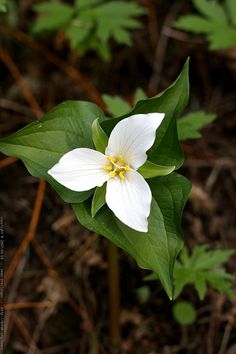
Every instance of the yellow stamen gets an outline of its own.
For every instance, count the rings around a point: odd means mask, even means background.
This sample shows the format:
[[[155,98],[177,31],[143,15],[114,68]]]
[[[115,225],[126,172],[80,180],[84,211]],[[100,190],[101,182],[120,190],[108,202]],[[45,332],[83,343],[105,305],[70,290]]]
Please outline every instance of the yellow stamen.
[[[124,167],[126,171],[129,171],[130,169],[129,165],[127,163]]]
[[[105,168],[104,169],[108,171],[112,171],[113,167],[112,165],[107,165],[103,167]]]
[[[113,171],[109,173],[109,177],[115,177],[117,174],[117,172],[115,171]]]
[[[121,171],[119,172],[119,176],[123,181],[125,179],[124,172],[125,171]]]
[[[119,155],[118,157],[118,161],[121,163],[125,162],[124,161],[122,155]]]
[[[114,162],[116,162],[116,158],[113,156],[109,156],[107,157],[109,161]]]

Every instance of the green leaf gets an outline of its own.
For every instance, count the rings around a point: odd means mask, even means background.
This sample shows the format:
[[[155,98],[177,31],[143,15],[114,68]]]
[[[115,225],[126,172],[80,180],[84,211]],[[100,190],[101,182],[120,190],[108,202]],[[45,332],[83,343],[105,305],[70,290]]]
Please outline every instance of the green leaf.
[[[139,168],[138,171],[145,179],[161,176],[164,176],[169,174],[174,171],[175,167],[176,166],[163,166],[157,165],[149,161],[146,161],[144,165]]]
[[[150,299],[151,295],[151,291],[149,287],[147,286],[143,286],[138,288],[135,290],[135,293],[136,297],[140,304],[144,304],[145,303]]]
[[[175,304],[174,303],[173,310],[173,315],[176,321],[182,325],[190,325],[194,323],[195,323],[197,315],[196,311],[193,305],[190,303],[186,301],[182,301]]]
[[[97,4],[102,2],[104,0],[75,0],[75,4],[79,9],[86,8],[90,8],[94,5],[98,5]]]
[[[198,15],[193,15],[189,14],[191,15],[186,15],[182,16],[176,21],[172,24],[175,28],[189,32],[198,33],[206,33],[212,32],[216,28],[216,24]]]
[[[225,5],[228,15],[231,20],[232,24],[236,25],[236,4],[235,0],[225,0]]]
[[[183,268],[180,266],[178,266],[178,262],[176,262],[174,270],[174,285],[175,283],[174,292],[174,299],[175,299],[180,295],[184,288],[187,284],[191,284],[193,281],[193,272],[189,269]]]
[[[188,102],[189,94],[188,67],[188,60],[185,64],[181,73],[175,82],[167,89],[157,96],[146,100],[142,100],[137,103],[133,110],[123,116],[104,121],[101,125],[108,136],[116,124],[125,117],[135,114],[156,112],[165,113],[165,117],[161,125],[157,131],[157,136],[153,146],[148,153],[148,159],[152,162],[160,165],[180,167],[183,162],[183,154],[179,142],[177,134],[176,119],[180,114]]]
[[[112,96],[105,94],[102,97],[105,102],[107,106],[108,111],[113,115],[111,116],[118,116],[123,115],[131,110],[132,106],[126,101],[122,98],[118,96]],[[135,93],[134,96],[134,100],[136,104],[138,101],[147,99],[147,97],[144,91],[140,88],[138,88]]]
[[[97,119],[93,121],[92,128],[92,139],[95,147],[97,151],[100,151],[101,153],[105,153],[105,150],[108,144],[108,138],[106,134],[99,124],[99,119]]]
[[[217,289],[220,293],[226,294],[229,298],[234,299],[236,298],[236,294],[235,291],[233,291],[231,283],[234,278],[233,276],[227,273],[223,270],[214,270],[216,271],[206,272],[206,278],[213,288]]]
[[[194,284],[199,296],[200,300],[203,300],[205,296],[207,289],[207,285],[206,281],[205,274],[199,272],[197,273],[196,274]]]
[[[0,151],[9,156],[14,156],[20,158],[24,163],[26,167],[33,176],[46,179],[55,189],[65,201],[73,203],[80,202],[86,199],[91,195],[92,191],[80,192],[74,192],[64,187],[49,176],[47,172],[53,165],[57,163],[64,154],[72,149],[82,147],[93,148],[91,129],[92,122],[99,117],[102,120],[104,116],[103,112],[94,104],[87,102],[67,101],[57,106],[46,114],[41,119],[31,123],[22,129],[6,138],[0,139]]]
[[[149,219],[149,231],[145,233],[138,232],[121,223],[107,207],[103,208],[103,212],[97,214],[93,219],[90,213],[91,206],[89,200],[81,204],[74,204],[73,207],[77,217],[81,224],[92,231],[102,235],[129,253],[137,262],[140,267],[146,269],[150,269],[157,273],[169,297],[173,298],[173,268],[176,257],[183,244],[181,233],[180,220],[183,208],[187,198],[190,188],[189,182],[183,177],[174,173],[166,177],[158,177],[152,180],[151,186],[153,197],[151,208],[151,213]]]
[[[38,4],[33,7],[35,11],[36,11],[42,14],[38,17],[38,18],[33,26],[32,31],[36,34],[41,32],[44,31],[54,30],[62,28],[72,17],[74,13],[74,11],[73,7],[69,5],[64,3],[50,2],[44,2]]]
[[[76,18],[66,27],[65,32],[65,33],[68,37],[73,48],[77,49],[83,41],[87,40],[87,38],[89,35],[92,27],[92,23],[86,22],[81,21],[79,18]]]
[[[114,116],[119,116],[124,114],[131,110],[131,106],[124,100],[121,97],[117,96],[112,96],[104,94],[102,97],[106,104],[108,111]]]
[[[186,115],[177,121],[178,136],[180,140],[195,139],[201,137],[199,130],[209,123],[215,120],[218,117],[214,114],[209,114],[203,111],[198,111],[196,112],[190,113]]]
[[[193,3],[197,10],[203,15],[212,20],[216,23],[227,23],[227,17],[223,7],[217,0],[192,0]]]
[[[216,250],[208,251],[206,248],[203,254],[199,255],[198,253],[198,255],[195,259],[194,265],[195,269],[206,270],[220,265],[228,261],[230,257],[234,254],[235,254],[235,250],[230,249],[228,250]]]
[[[147,99],[147,96],[143,89],[139,88],[138,87],[135,93],[134,98],[135,103],[139,102],[138,101]]]
[[[105,200],[106,188],[106,184],[105,184],[101,187],[97,187],[93,196],[91,210],[91,214],[93,218],[94,218],[97,213],[103,206],[106,202]]]
[[[140,6],[134,3],[128,3],[124,1],[111,1],[103,4],[93,9],[93,16],[96,23],[96,35],[101,42],[106,42],[108,39],[113,37],[121,43],[127,44],[127,39],[130,44],[130,33],[126,30],[131,29],[141,28],[141,23],[136,20],[135,17],[145,14],[144,9]]]
[[[216,28],[213,32],[208,35],[208,39],[210,43],[209,45],[209,49],[214,50],[223,49],[227,49],[232,48],[236,46],[236,28],[234,27],[226,26],[223,28]]]
[[[8,0],[0,0],[0,12],[7,12],[8,8]]]

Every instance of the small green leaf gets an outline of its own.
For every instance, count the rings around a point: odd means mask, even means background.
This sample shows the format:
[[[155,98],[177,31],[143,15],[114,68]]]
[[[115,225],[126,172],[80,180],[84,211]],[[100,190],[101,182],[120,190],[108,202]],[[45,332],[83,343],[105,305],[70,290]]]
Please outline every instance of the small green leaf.
[[[195,279],[194,284],[199,296],[200,300],[203,300],[205,296],[207,290],[207,286],[206,279],[204,274],[200,272],[197,272],[195,276]]]
[[[5,12],[3,13],[7,12],[8,8],[8,0],[0,0],[0,12]]]
[[[106,134],[99,124],[99,119],[95,119],[92,125],[92,137],[94,145],[97,151],[100,151],[101,153],[105,153],[105,150],[108,144],[108,138]]]
[[[210,43],[209,48],[209,49],[214,50],[223,49],[227,49],[232,48],[236,46],[236,28],[234,27],[226,26],[223,28],[216,28],[213,32],[208,35],[208,39]]]
[[[139,102],[138,101],[147,99],[147,96],[143,89],[139,88],[138,88],[135,93],[134,98],[135,103]]]
[[[175,167],[176,166],[163,166],[157,165],[149,161],[146,161],[146,163],[138,169],[138,171],[145,179],[152,178],[160,176],[164,176],[169,174],[174,171]]]
[[[136,297],[140,304],[142,304],[146,303],[149,299],[151,295],[151,292],[149,287],[147,286],[143,286],[138,288],[135,290],[135,293]]]
[[[94,218],[97,213],[103,206],[106,202],[105,198],[106,190],[106,184],[105,184],[101,187],[97,187],[93,196],[91,210],[91,214],[93,218]]]
[[[202,136],[201,135],[199,131],[201,129],[206,125],[210,123],[216,119],[218,117],[214,114],[209,114],[203,111],[198,111],[196,112],[192,112],[177,120],[177,122],[178,136],[180,140],[195,139],[196,139]]]
[[[34,10],[40,13],[41,14],[36,21],[32,29],[33,33],[37,34],[44,31],[55,30],[62,28],[64,25],[68,23],[73,16],[74,12],[74,11],[73,7],[69,5],[64,3],[48,2],[44,2],[38,4],[34,6]]]
[[[192,0],[193,3],[195,7],[202,15],[207,17],[209,19],[213,20],[216,24],[227,23],[227,17],[223,6],[217,1],[219,0],[210,0],[212,1],[206,0]]]
[[[172,24],[175,28],[189,32],[198,33],[206,33],[212,32],[216,28],[216,24],[198,15],[193,15],[189,14],[191,15],[186,15],[182,16],[176,21]]]
[[[236,25],[236,4],[235,0],[225,0],[225,5],[228,15],[231,20],[232,24]]]
[[[179,324],[184,325],[190,325],[194,323],[195,323],[197,315],[196,311],[193,305],[190,303],[186,301],[182,301],[175,304],[174,303],[173,310],[173,315],[175,319]]]
[[[112,96],[104,94],[102,97],[106,104],[108,111],[114,116],[119,116],[124,114],[131,110],[131,106],[124,100],[121,97],[117,96]]]

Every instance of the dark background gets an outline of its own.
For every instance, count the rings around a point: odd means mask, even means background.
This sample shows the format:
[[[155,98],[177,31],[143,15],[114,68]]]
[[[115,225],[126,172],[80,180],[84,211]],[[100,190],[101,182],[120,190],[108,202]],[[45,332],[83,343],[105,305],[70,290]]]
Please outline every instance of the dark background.
[[[236,248],[236,220],[235,216],[236,196],[235,182],[236,178],[235,160],[236,152],[236,93],[235,89],[236,67],[236,50],[209,52],[204,38],[176,31],[170,27],[171,22],[190,8],[189,2],[143,0],[139,2],[148,9],[148,16],[142,18],[144,28],[133,33],[133,46],[129,48],[110,41],[113,55],[111,62],[103,62],[93,51],[80,58],[69,48],[68,43],[62,33],[37,40],[33,40],[26,34],[35,17],[31,7],[36,1],[22,0],[16,3],[18,20],[15,28],[10,27],[2,14],[0,18],[1,41],[0,84],[0,127],[1,137],[10,134],[36,118],[37,109],[32,102],[32,98],[25,100],[25,89],[19,86],[23,79],[30,94],[34,96],[41,110],[46,111],[55,105],[67,99],[91,99],[92,90],[84,90],[86,83],[92,83],[99,94],[107,93],[121,96],[132,102],[133,94],[137,87],[142,87],[148,95],[156,94],[170,85],[178,75],[187,57],[191,56],[190,71],[191,97],[187,111],[202,109],[218,115],[218,119],[204,129],[202,139],[183,143],[186,160],[181,172],[192,181],[193,189],[183,217],[183,229],[187,246],[191,249],[197,245],[208,243],[211,248]],[[6,304],[23,303],[23,309],[6,308],[5,328],[7,332],[5,339],[5,353],[38,353],[40,347],[40,353],[94,353],[111,353],[109,347],[107,259],[107,241],[84,230],[75,219],[70,207],[63,202],[47,184],[39,221],[35,235],[36,242],[31,243],[22,257],[17,258],[16,266],[6,289]],[[121,332],[121,342],[115,353],[156,354],[186,353],[191,354],[236,354],[236,330],[235,326],[236,304],[209,287],[205,300],[201,302],[192,286],[186,287],[180,298],[192,302],[197,310],[198,316],[195,325],[183,327],[174,320],[172,314],[172,305],[158,282],[149,283],[151,291],[148,300],[141,305],[135,294],[135,289],[144,285],[142,279],[147,273],[137,267],[134,261],[120,250]],[[27,235],[39,181],[30,176],[21,162],[17,161],[6,166],[0,164],[1,213],[4,217],[5,245],[5,272]],[[228,271],[235,274],[236,258],[232,257],[227,266]],[[68,75],[68,66],[83,76]]]

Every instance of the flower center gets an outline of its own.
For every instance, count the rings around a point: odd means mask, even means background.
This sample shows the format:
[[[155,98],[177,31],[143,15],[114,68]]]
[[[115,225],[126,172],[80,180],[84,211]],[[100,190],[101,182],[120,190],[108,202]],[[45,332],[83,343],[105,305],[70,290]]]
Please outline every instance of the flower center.
[[[122,156],[115,157],[113,156],[107,156],[107,158],[109,162],[109,164],[105,166],[104,167],[105,170],[109,171],[109,175],[111,178],[117,176],[121,179],[124,180],[125,178],[126,172],[130,170],[130,169],[129,165],[125,163]]]

